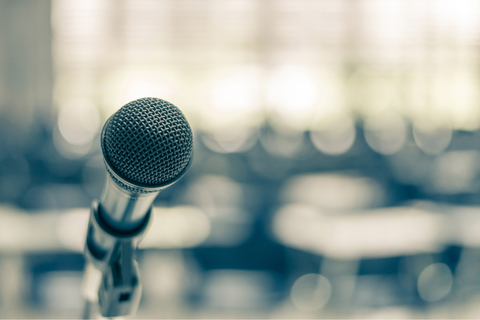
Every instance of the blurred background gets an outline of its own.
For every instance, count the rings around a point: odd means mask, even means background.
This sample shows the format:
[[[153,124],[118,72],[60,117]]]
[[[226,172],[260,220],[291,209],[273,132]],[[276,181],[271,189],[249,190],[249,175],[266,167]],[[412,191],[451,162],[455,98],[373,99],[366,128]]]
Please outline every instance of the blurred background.
[[[143,278],[143,295],[138,318],[480,318],[480,0],[0,0],[0,318],[80,318],[84,304],[80,291],[84,266],[83,250],[90,202],[102,194],[105,173],[98,135],[106,119],[128,101],[149,95],[170,101],[183,110],[195,132],[195,159],[188,173],[176,184],[160,194],[154,204],[155,219],[137,254]]]

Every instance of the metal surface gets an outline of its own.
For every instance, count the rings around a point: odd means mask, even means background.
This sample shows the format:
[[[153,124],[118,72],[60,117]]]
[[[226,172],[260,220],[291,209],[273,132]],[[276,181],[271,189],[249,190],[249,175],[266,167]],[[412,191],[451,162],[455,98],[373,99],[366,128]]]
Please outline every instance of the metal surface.
[[[106,186],[100,202],[101,217],[110,227],[120,231],[128,231],[136,229],[144,220],[146,215],[150,209],[155,198],[160,190],[148,193],[135,193],[127,190],[121,187],[114,181],[110,175],[107,175]]]

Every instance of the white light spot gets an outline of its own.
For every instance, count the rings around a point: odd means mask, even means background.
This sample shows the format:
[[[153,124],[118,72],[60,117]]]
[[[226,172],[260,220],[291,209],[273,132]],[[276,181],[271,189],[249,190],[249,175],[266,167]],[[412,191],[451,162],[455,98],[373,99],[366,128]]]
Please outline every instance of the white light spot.
[[[479,171],[480,153],[477,151],[471,150],[469,151],[454,151],[443,154],[436,158],[433,164],[433,167],[431,179],[434,191],[437,192],[446,194],[467,193],[473,193],[478,192],[478,187],[476,184],[476,178]]]
[[[256,127],[263,121],[264,117],[262,110],[262,94],[263,72],[260,67],[253,65],[244,65],[240,66],[235,66],[220,70],[205,87],[206,95],[206,102],[204,107],[199,114],[202,128],[207,132],[221,134],[228,134],[234,131],[250,130]]]
[[[89,209],[83,208],[79,208],[77,209],[73,209],[60,216],[56,227],[56,231],[58,239],[62,245],[69,249],[73,250],[77,252],[82,252],[84,248],[87,231],[89,216]]]
[[[419,295],[425,300],[430,302],[437,301],[445,297],[450,291],[452,287],[453,279],[452,274],[450,268],[446,264],[442,263],[436,263],[430,265],[423,270],[420,275],[417,283]]]
[[[290,296],[293,303],[297,308],[303,311],[315,311],[320,309],[329,301],[331,293],[331,285],[329,280],[323,276],[318,274],[306,274],[297,279],[293,285],[291,291]]]
[[[140,248],[177,248],[194,247],[200,244],[207,238],[210,233],[210,224],[209,220],[203,212],[193,207],[179,207],[171,208],[160,208],[154,207],[153,210],[154,215],[152,223],[144,239],[140,244]]]
[[[349,117],[340,117],[342,118],[335,119],[326,124],[321,127],[315,128],[310,132],[310,137],[313,143],[318,150],[326,154],[333,155],[340,155],[348,151],[354,143],[356,134],[354,121]]]
[[[434,126],[430,124],[417,121],[413,127],[413,133],[414,139],[418,147],[428,154],[434,155],[438,154],[442,152],[447,148],[450,143],[452,135],[452,128],[448,125],[438,126]]]
[[[365,139],[371,148],[380,154],[389,155],[393,154],[399,151],[404,144],[406,139],[406,125],[403,119],[398,115],[394,113],[385,113],[370,117],[365,121],[364,128]]]
[[[82,99],[80,100],[73,100],[63,106],[60,111],[58,119],[58,126],[61,134],[66,141],[71,144],[77,146],[83,146],[90,143],[96,135],[99,129],[100,121],[99,115],[96,107],[91,101]]]
[[[285,66],[274,72],[267,84],[266,94],[267,102],[271,112],[272,117],[293,128],[300,129],[305,129],[308,127],[314,107],[318,99],[318,85],[316,80],[312,74],[305,67]]]

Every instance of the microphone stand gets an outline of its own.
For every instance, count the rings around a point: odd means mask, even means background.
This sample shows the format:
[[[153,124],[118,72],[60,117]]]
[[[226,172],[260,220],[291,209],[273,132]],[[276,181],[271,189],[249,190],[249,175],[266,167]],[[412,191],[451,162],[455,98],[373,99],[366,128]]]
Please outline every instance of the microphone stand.
[[[135,250],[149,224],[151,217],[151,207],[140,225],[131,231],[118,231],[109,227],[102,218],[101,207],[98,201],[94,199],[91,210],[85,248],[85,255],[87,259],[87,266],[84,278],[84,295],[86,302],[84,313],[84,319],[89,319],[93,308],[98,306],[102,316],[110,318],[114,317],[132,315],[137,311],[141,296],[141,287],[138,264],[134,259]]]

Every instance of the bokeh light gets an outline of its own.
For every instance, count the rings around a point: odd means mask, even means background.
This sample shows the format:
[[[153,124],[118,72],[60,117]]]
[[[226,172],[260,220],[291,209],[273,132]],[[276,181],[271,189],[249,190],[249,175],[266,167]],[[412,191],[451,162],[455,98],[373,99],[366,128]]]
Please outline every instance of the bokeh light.
[[[321,309],[328,301],[330,297],[332,288],[328,279],[321,275],[317,274],[308,274],[302,276],[296,280],[291,289],[290,296],[292,301],[297,308],[303,311],[315,311]]]
[[[154,208],[154,216],[152,225],[150,227],[151,230],[141,243],[141,248],[181,248],[197,246],[209,237],[210,229],[210,224],[208,218],[198,209],[191,207],[178,207],[174,208]]]
[[[148,68],[141,66],[127,66],[113,72],[107,76],[103,84],[102,97],[102,106],[104,114],[108,117],[116,111],[122,106],[131,101],[144,97],[159,97],[170,102],[174,103],[177,96],[177,77],[173,71],[166,68],[148,66]]]
[[[232,126],[239,127],[256,127],[263,121],[262,98],[262,79],[263,75],[261,67],[245,65],[247,66],[238,66],[224,70],[214,77],[209,88],[209,96],[202,114],[202,127],[205,131],[226,129]]]
[[[365,177],[333,173],[329,174],[314,174],[299,176],[292,179],[285,184],[282,197],[284,201],[311,204],[323,209],[336,210],[349,210],[367,208],[379,206],[385,202],[385,192],[381,185],[375,180]]]
[[[434,162],[431,174],[431,178],[434,190],[441,193],[451,194],[462,193],[470,193],[477,192],[476,178],[479,172],[480,153],[477,151],[452,151],[439,156]]]
[[[322,152],[329,155],[340,155],[348,151],[354,143],[356,135],[356,129],[354,121],[349,116],[339,115],[339,116],[327,118],[313,127],[310,132],[310,138],[317,149]]]
[[[389,155],[396,153],[402,148],[405,142],[407,134],[407,128],[404,120],[398,114],[392,113],[381,113],[367,118],[364,124],[364,132],[366,141],[371,148],[380,154]]]
[[[273,70],[269,77],[266,90],[266,98],[269,108],[269,113],[273,120],[289,128],[298,129],[302,130],[308,127],[310,119],[313,113],[313,109],[317,102],[319,93],[318,84],[311,69],[303,66],[283,66]]]
[[[453,281],[452,273],[450,269],[446,264],[442,263],[436,263],[428,266],[422,271],[418,278],[418,290],[419,294],[424,300],[432,302],[433,301],[437,301],[445,297],[450,291],[452,287]]]
[[[443,152],[447,148],[450,143],[452,135],[452,130],[450,125],[446,124],[440,126],[429,123],[424,123],[416,122],[413,127],[413,136],[418,147],[424,151],[425,153],[435,155]]]
[[[58,126],[63,138],[69,143],[75,146],[83,146],[91,143],[93,139],[98,132],[100,123],[99,115],[97,110],[93,103],[87,100],[75,100],[77,101],[72,101],[61,108],[58,119]]]

